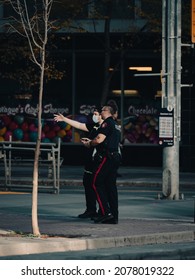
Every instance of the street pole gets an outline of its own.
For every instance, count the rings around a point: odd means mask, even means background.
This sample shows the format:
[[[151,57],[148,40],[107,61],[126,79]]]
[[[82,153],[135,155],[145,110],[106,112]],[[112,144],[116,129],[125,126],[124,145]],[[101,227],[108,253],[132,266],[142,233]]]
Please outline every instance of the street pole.
[[[124,83],[124,50],[122,50],[121,53],[121,106],[120,108],[121,112],[120,116],[121,122],[121,127],[124,127],[124,88],[125,90]],[[121,131],[121,141],[123,141],[124,137],[124,133],[122,129]]]
[[[180,133],[181,111],[181,0],[163,0],[162,3],[162,108],[165,108],[169,111],[173,111],[173,136],[174,142],[172,146],[167,146],[163,148],[163,162],[162,185],[162,189],[163,197],[169,199],[179,199],[179,153]]]

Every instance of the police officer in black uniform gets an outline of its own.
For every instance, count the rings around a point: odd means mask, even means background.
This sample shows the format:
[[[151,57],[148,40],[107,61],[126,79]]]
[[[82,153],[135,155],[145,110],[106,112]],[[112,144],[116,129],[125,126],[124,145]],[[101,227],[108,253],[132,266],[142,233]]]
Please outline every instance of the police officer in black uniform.
[[[93,169],[94,163],[93,158],[93,154],[97,151],[94,151],[95,147],[91,147],[88,149],[86,149],[85,160],[84,172],[83,177],[83,184],[85,191],[86,205],[86,209],[84,213],[78,215],[79,218],[93,218],[99,215],[97,213],[96,203],[97,205],[96,195],[93,188],[92,189]],[[100,115],[100,111],[97,107],[94,111],[93,118],[93,123],[87,123],[85,124],[87,129],[89,133],[87,138],[82,138],[80,142],[84,142],[89,139],[94,139],[98,134],[98,130],[100,126],[103,121]]]
[[[84,170],[83,179],[83,183],[85,191],[86,206],[86,210],[81,214],[78,215],[78,218],[93,218],[97,216],[97,211],[96,206],[97,202],[96,199],[96,195],[93,188],[92,187],[92,180],[93,160],[94,147],[89,148],[91,149],[86,149],[85,163]],[[82,137],[81,142],[85,142],[86,140],[93,139],[98,135],[98,129],[103,121],[103,120],[100,114],[101,113],[101,109],[97,107],[94,110],[92,118],[93,122],[94,123],[82,123],[71,119],[66,117],[61,114],[55,114],[54,116],[54,120],[58,122],[63,121],[80,130],[88,132],[88,138],[83,138]]]
[[[102,109],[101,114],[103,122],[98,130],[98,134],[96,138],[92,140],[87,141],[83,144],[89,147],[95,147],[97,151],[94,157],[93,174],[93,180],[92,185],[95,192],[101,213],[101,216],[94,220],[96,224],[97,223],[105,223],[118,224],[118,195],[116,183],[117,171],[119,167],[121,160],[121,156],[118,150],[119,145],[120,141],[120,131],[116,128],[116,124],[113,118],[113,108],[110,106],[104,106]]]

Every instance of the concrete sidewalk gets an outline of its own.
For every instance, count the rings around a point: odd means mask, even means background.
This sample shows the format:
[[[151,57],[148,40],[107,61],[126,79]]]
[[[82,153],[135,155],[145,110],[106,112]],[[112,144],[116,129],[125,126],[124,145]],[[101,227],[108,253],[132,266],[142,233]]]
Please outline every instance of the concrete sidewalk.
[[[31,192],[0,192],[0,259],[96,259],[106,258],[110,259],[119,258],[133,258],[140,259],[152,257],[156,258],[160,257],[166,258],[165,251],[173,258],[173,253],[181,258],[185,256],[189,258],[195,258],[195,248],[194,235],[195,231],[194,214],[194,199],[195,191],[194,184],[195,174],[180,173],[180,192],[184,195],[184,199],[176,201],[161,200],[157,199],[159,193],[161,193],[162,179],[161,169],[155,168],[141,168],[121,167],[119,172],[123,177],[118,177],[117,182],[119,194],[119,224],[115,225],[95,224],[90,220],[82,220],[77,218],[78,214],[85,210],[84,192],[82,185],[82,167],[76,167],[64,166],[61,172],[61,189],[59,195],[44,193],[39,193],[39,225],[42,236],[41,238],[34,238],[31,234]]]

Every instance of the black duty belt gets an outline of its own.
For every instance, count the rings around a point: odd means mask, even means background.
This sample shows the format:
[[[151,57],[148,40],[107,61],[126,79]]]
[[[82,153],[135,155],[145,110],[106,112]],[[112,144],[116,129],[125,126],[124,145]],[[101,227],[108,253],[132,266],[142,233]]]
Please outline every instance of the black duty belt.
[[[109,155],[116,155],[120,153],[117,151],[113,151],[115,152],[108,152]]]

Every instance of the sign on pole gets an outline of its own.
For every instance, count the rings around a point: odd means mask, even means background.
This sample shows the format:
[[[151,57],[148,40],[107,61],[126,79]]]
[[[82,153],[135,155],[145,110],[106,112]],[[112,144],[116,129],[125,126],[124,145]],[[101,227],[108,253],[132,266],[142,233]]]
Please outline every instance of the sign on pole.
[[[172,111],[168,111],[166,108],[162,108],[159,117],[159,145],[161,145],[164,147],[169,146],[173,146],[174,144],[174,118],[173,109]]]

